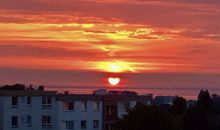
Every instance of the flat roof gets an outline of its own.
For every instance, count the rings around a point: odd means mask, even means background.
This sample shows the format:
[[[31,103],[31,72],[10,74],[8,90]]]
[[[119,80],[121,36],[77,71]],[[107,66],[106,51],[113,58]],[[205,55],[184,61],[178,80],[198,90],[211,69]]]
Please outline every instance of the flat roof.
[[[90,101],[101,100],[103,99],[102,96],[98,95],[88,94],[66,94],[68,95],[63,94],[60,94],[56,95],[56,100],[59,101],[80,101],[78,100],[83,101]]]
[[[86,94],[60,94],[56,95],[56,100],[59,101],[100,101],[98,100],[107,101],[144,101],[151,100],[152,98],[148,96],[142,95],[110,95],[112,94],[102,95]]]
[[[0,90],[0,96],[55,96],[57,93],[57,91],[50,91],[34,90]]]

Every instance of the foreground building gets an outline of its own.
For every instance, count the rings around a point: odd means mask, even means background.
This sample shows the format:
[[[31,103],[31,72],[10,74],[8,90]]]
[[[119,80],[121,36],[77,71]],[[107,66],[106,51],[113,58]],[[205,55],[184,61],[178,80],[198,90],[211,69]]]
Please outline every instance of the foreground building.
[[[113,124],[120,118],[127,113],[127,110],[134,107],[138,102],[146,103],[147,104],[151,104],[152,100],[152,96],[142,95],[138,95],[133,92],[123,92],[113,91],[107,92],[104,90],[99,90],[94,92],[94,94],[68,94],[70,93],[59,94],[55,91],[31,90],[0,90],[0,130],[62,130],[113,130]]]
[[[26,91],[18,90],[1,90],[0,93],[0,129],[3,130],[28,130],[32,129],[37,130],[43,129],[47,130],[48,129],[52,129],[56,130],[58,126],[57,127],[58,116],[57,114],[58,108],[55,97],[56,97],[56,92],[51,91],[49,92],[45,91],[25,90]]]

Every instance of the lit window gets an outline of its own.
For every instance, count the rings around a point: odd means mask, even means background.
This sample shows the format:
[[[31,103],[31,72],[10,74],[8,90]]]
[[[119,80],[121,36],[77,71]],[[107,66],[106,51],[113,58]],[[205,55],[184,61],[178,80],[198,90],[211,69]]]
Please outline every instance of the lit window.
[[[63,121],[64,123],[65,129],[69,130],[73,130],[74,128],[74,121]]]
[[[87,109],[87,102],[81,102],[81,111],[86,111]]]
[[[31,116],[27,116],[27,120],[26,125],[27,123],[27,127],[31,127],[32,125],[32,117]]]
[[[18,117],[16,116],[12,116],[11,119],[11,124],[12,128],[18,128]]]
[[[51,128],[52,127],[51,122],[51,116],[45,115],[43,116],[42,117],[42,127],[45,128]]]
[[[74,102],[63,102],[63,110],[74,110]]]
[[[94,111],[99,111],[99,102],[97,101],[93,103],[93,107]]]
[[[17,106],[18,104],[18,97],[16,96],[12,96],[12,106]]]
[[[99,120],[93,120],[93,128],[95,129],[99,128]]]
[[[86,129],[87,125],[87,121],[86,120],[82,120],[81,123],[81,129]]]
[[[52,104],[52,98],[50,97],[45,96],[43,97],[42,98],[42,107],[45,108],[51,108]]]

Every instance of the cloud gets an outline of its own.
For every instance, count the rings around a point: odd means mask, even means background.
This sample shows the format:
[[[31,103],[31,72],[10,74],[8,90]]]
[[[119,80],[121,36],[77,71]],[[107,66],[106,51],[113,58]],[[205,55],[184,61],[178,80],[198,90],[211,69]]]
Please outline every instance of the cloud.
[[[135,64],[135,69],[148,72],[150,67],[159,68],[158,71],[199,72],[220,72],[218,66],[220,63],[218,56],[220,54],[218,50],[219,46],[220,34],[219,26],[220,16],[219,2],[215,0],[210,2],[206,1],[186,1],[178,0],[174,1],[132,0],[113,1],[107,0],[76,0],[72,1],[68,0],[57,1],[47,0],[22,0],[18,1],[6,0],[0,0],[0,57],[5,61],[3,66],[14,66],[11,64],[16,64],[21,68],[30,67],[39,68],[56,68],[63,69],[67,68],[76,69],[97,69],[96,66],[89,64],[91,62],[95,64],[101,61],[112,61],[117,60]],[[28,59],[28,65],[21,62]],[[74,66],[72,61],[78,63]],[[79,66],[83,62],[87,64]]]

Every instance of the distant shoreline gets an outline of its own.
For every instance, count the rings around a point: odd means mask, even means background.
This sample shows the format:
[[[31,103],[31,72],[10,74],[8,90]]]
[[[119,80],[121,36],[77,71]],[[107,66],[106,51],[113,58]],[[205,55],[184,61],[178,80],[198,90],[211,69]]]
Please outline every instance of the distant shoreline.
[[[90,86],[92,87],[84,86],[49,86],[45,86],[45,89],[48,90],[54,90],[59,92],[68,91],[71,93],[82,94],[80,93],[87,94],[91,93],[95,90],[102,88],[109,90],[126,91],[134,91],[142,95],[148,94],[152,94],[155,96],[161,96],[159,95],[166,96],[181,96],[187,99],[188,100],[196,100],[199,93],[201,89],[207,89],[205,88],[144,88],[136,87],[138,88],[130,87],[109,87],[111,86],[106,87],[102,87]],[[210,93],[211,94],[220,94],[220,88],[210,88],[208,89]]]

